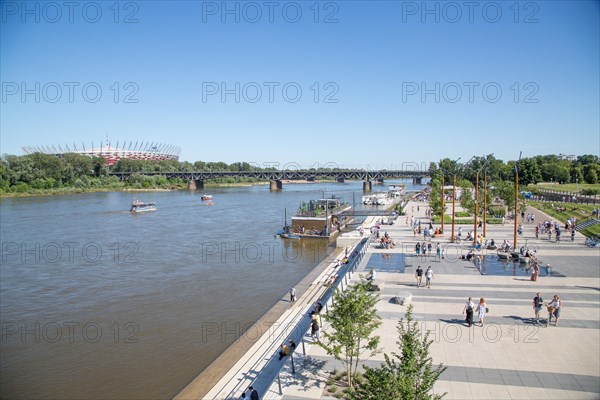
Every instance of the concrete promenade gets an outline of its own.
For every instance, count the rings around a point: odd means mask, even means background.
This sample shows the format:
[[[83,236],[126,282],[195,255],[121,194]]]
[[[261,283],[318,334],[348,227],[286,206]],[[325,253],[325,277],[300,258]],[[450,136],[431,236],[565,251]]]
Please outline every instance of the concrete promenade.
[[[600,399],[600,248],[586,248],[583,236],[577,232],[574,243],[565,237],[559,244],[543,239],[535,240],[534,224],[523,223],[525,233],[518,238],[518,247],[525,244],[536,249],[542,265],[551,264],[554,273],[547,277],[543,268],[536,283],[523,273],[512,275],[482,275],[472,262],[457,259],[459,254],[466,254],[468,244],[448,244],[450,225],[445,226],[447,234],[439,240],[446,252],[445,258],[414,257],[414,243],[424,237],[414,238],[411,226],[406,226],[406,217],[399,217],[394,225],[381,227],[397,242],[396,248],[389,250],[370,248],[357,269],[365,273],[374,265],[378,271],[377,279],[385,281],[377,307],[384,322],[377,332],[381,337],[382,351],[388,353],[397,352],[397,324],[407,307],[390,303],[391,297],[400,290],[412,292],[415,316],[423,329],[429,329],[434,341],[430,348],[434,364],[442,363],[448,367],[436,385],[435,392],[447,392],[446,399]],[[260,395],[266,399],[330,399],[324,390],[329,372],[342,365],[315,345],[306,345],[306,356],[296,352],[294,375],[288,361],[280,378],[283,395],[279,393],[279,381]],[[564,302],[558,326],[534,325],[532,301],[538,291],[547,303],[557,293]],[[467,327],[462,313],[465,301],[470,296],[476,301],[484,296],[490,310],[484,326]],[[512,245],[513,231],[512,220],[504,226],[488,225],[487,237],[501,243],[506,238]],[[417,265],[432,267],[435,275],[430,289],[416,287],[414,272]],[[409,217],[413,215],[425,222],[426,203],[410,202],[406,208]],[[383,353],[365,361],[366,365],[377,366],[383,359]],[[397,257],[398,265],[383,260],[381,253]],[[528,208],[536,214],[536,222],[551,218]],[[463,238],[473,226],[463,225]],[[543,321],[547,316],[544,308],[541,314]],[[488,251],[489,257],[496,257],[494,251]]]

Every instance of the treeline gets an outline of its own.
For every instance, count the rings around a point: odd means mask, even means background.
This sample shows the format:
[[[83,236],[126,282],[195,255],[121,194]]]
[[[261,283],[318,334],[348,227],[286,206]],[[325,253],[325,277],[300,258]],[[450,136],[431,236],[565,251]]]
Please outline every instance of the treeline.
[[[0,193],[57,193],[78,190],[133,188],[178,188],[187,186],[187,181],[180,179],[168,179],[163,176],[148,176],[143,174],[150,172],[176,172],[193,171],[200,172],[223,171],[269,171],[277,168],[261,168],[245,162],[237,162],[230,164],[222,162],[208,162],[198,161],[193,163],[170,160],[159,161],[123,159],[110,167],[106,165],[106,159],[99,157],[91,157],[74,153],[66,154],[62,157],[39,153],[20,156],[5,155],[0,158]],[[254,178],[234,177],[212,179],[209,183],[230,184],[246,182],[250,183],[258,181]],[[134,172],[127,181],[121,182],[116,176],[109,176],[109,172]]]
[[[543,182],[570,183],[582,183],[595,184],[599,182],[600,170],[599,156],[589,155],[578,156],[575,160],[562,159],[555,155],[546,155],[527,158],[516,161],[505,162],[492,156],[473,157],[466,165],[446,158],[437,163],[432,162],[429,169],[432,179],[431,183],[432,189],[430,204],[435,215],[442,215],[441,192],[442,175],[446,186],[452,185],[455,174],[457,181],[457,187],[461,189],[460,204],[472,213],[475,211],[475,199],[473,195],[473,190],[477,181],[477,172],[479,172],[479,193],[478,210],[483,210],[483,186],[484,174],[487,178],[488,188],[486,199],[487,213],[494,215],[504,215],[503,208],[494,207],[491,202],[495,198],[501,198],[509,210],[514,207],[515,190],[514,185],[515,171],[518,171],[519,181],[519,187],[524,190],[527,185]],[[452,194],[445,192],[445,197]],[[448,203],[444,207],[448,211]]]

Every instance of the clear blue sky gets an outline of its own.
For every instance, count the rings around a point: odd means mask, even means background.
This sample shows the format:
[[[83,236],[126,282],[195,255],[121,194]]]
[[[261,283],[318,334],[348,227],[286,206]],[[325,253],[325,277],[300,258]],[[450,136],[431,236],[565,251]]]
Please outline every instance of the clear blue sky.
[[[182,146],[181,160],[299,163],[303,166],[328,163],[375,168],[399,168],[402,164],[493,153],[503,160],[539,154],[600,154],[599,77],[599,29],[600,7],[598,1],[549,1],[527,2],[476,2],[472,14],[464,3],[428,2],[429,15],[422,2],[364,1],[308,2],[272,2],[272,9],[263,2],[227,2],[228,15],[221,2],[167,1],[120,2],[117,15],[113,2],[80,2],[71,10],[62,3],[27,2],[2,1],[1,44],[1,153],[22,154],[21,146],[99,142],[108,135],[111,141],[149,140]],[[221,83],[233,91],[222,102]],[[239,103],[235,102],[235,82],[239,83]],[[298,87],[303,91],[297,102],[293,102]],[[94,104],[96,86],[103,91]],[[87,99],[81,90],[88,83]],[[69,100],[69,84],[73,89],[73,98]],[[269,87],[273,88],[272,103],[269,98]],[[23,95],[23,85],[32,92]],[[422,98],[422,88],[431,91]]]

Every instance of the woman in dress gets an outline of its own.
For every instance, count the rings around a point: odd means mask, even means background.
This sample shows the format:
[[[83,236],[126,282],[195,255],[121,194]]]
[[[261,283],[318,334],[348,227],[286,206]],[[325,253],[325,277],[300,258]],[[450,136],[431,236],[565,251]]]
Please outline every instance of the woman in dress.
[[[487,305],[483,296],[480,300],[478,307],[478,315],[479,321],[482,327],[484,324],[484,320],[486,316],[487,312]]]

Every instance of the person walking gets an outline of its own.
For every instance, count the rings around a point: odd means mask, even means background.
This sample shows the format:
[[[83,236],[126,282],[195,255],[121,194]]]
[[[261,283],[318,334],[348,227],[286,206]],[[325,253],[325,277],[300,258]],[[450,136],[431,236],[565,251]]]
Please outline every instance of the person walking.
[[[483,327],[484,324],[484,320],[488,312],[489,311],[486,303],[484,298],[482,297],[477,308],[479,321],[482,327]]]
[[[423,271],[420,264],[415,272],[415,275],[417,283],[417,288],[421,288],[420,287],[422,280]]]
[[[542,308],[543,303],[543,299],[540,294],[541,293],[537,293],[535,297],[533,299],[533,306],[535,318],[535,323],[539,325],[539,314]]]
[[[290,290],[290,301],[292,304],[296,302],[296,291],[295,287],[292,287]]]
[[[465,305],[463,312],[463,314],[466,314],[466,322],[470,328],[473,324],[473,316],[475,305],[471,297],[469,297]]]
[[[319,331],[320,329],[316,315],[314,315],[312,316],[311,327],[311,337],[319,341],[320,339]]]
[[[555,326],[557,326],[560,316],[560,311],[562,304],[560,300],[558,295],[554,295],[553,300],[548,304],[549,318],[548,316],[547,326],[549,326],[551,321],[553,315],[555,318]]]
[[[431,280],[432,280],[434,276],[434,275],[430,265],[425,273],[426,280],[426,284],[427,288],[430,288],[431,286]]]
[[[249,393],[250,391],[249,399],[252,400],[260,400],[259,397],[258,392],[252,387],[254,386],[250,386],[248,389]],[[246,399],[246,393],[245,391],[242,395],[242,399]]]

